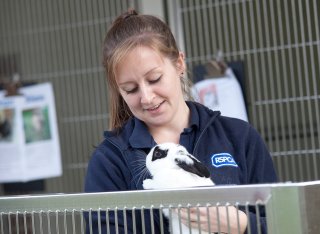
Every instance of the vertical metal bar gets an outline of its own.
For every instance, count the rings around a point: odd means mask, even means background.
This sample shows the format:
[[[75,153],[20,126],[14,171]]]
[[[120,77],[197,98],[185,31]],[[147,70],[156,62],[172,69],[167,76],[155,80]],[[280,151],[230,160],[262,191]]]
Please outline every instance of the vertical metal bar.
[[[291,116],[289,123],[292,125],[289,125],[289,133],[292,140],[292,144],[290,146],[291,150],[297,147],[300,148],[299,146],[300,142],[299,141],[295,143],[293,141],[293,137],[294,133],[291,131],[293,127],[299,125],[294,121],[297,116],[298,116],[297,103],[298,102],[294,102],[292,103],[293,107],[293,115],[290,110],[290,118]],[[291,10],[290,10],[288,5],[288,1],[284,1],[285,22],[285,23],[287,42],[289,46],[292,42],[291,41],[291,35],[290,26],[291,16],[289,16],[289,11],[291,15]],[[293,52],[292,54],[293,49],[289,47],[288,51],[288,55],[287,57],[289,60],[288,65],[289,67],[288,76],[287,76],[291,81],[287,83],[294,84],[294,80],[295,74],[293,64]],[[292,159],[291,163],[292,178],[293,182],[297,180],[297,175],[296,171],[295,164]],[[291,88],[292,95],[294,98],[297,94],[295,88]],[[296,131],[295,133],[296,137],[298,134]],[[291,122],[292,118],[294,120]]]
[[[154,234],[155,233],[154,220],[154,207],[153,204],[150,208],[150,212],[151,226],[151,233]]]
[[[200,55],[199,53],[198,46],[198,38],[195,37],[196,34],[197,36],[196,20],[195,11],[191,10],[190,11],[190,7],[188,11],[188,16],[190,17],[190,21],[191,21],[189,26],[191,29],[191,38],[190,38],[192,45],[191,43],[192,49],[192,55],[191,53],[192,58],[196,57]],[[194,0],[188,2],[193,2],[190,4],[194,5]]]
[[[280,114],[282,129],[281,133],[282,137],[283,145],[283,150],[293,149],[292,129],[292,125],[291,118],[289,118],[291,112],[290,103],[285,101],[284,102],[284,108],[280,108]],[[288,80],[289,78],[287,70],[287,63],[286,58],[285,49],[282,49],[280,54],[282,65],[282,74],[284,86],[282,90],[282,94],[285,98],[289,98],[289,93]],[[281,5],[282,1],[276,1],[276,6],[278,18],[277,24],[279,29],[278,31],[280,40],[280,45],[284,47],[284,33],[282,17],[284,9],[283,5]],[[285,180],[289,179],[289,165],[288,156],[284,154],[283,158],[284,164],[284,176]],[[285,110],[287,118],[284,118],[283,110]],[[278,63],[276,61],[276,66]],[[280,94],[279,92],[279,96],[281,96]],[[288,140],[287,136],[288,134]]]
[[[32,228],[33,234],[35,234],[35,213],[36,212],[32,211],[31,216],[32,224]]]
[[[261,234],[261,226],[260,217],[261,217],[260,213],[260,209],[259,205],[261,204],[258,200],[258,203],[257,201],[255,206],[256,212],[256,220],[257,224],[258,234]]]
[[[216,203],[216,213],[218,228],[218,233],[221,233],[221,226],[220,217],[220,213],[219,209],[221,205],[220,203]]]
[[[145,220],[144,213],[145,208],[143,205],[141,208],[141,214],[142,228],[142,233],[145,234],[146,234]]]
[[[93,233],[92,224],[93,226],[92,217],[92,210],[90,207],[89,212],[89,226],[90,234],[94,234]]]
[[[313,125],[314,121],[313,120],[312,114],[311,112],[314,112],[316,117],[315,120],[317,126],[313,132],[313,127],[308,127],[310,128],[311,136],[311,149],[316,150],[316,129],[320,130],[319,123],[320,120],[319,115],[319,105],[315,104],[313,108],[311,105],[311,100],[312,102],[311,98],[308,103],[308,107],[310,112],[309,120],[309,125]],[[310,81],[312,84],[313,90],[313,94],[316,98],[317,92],[317,86],[316,77],[315,66],[314,51],[312,47],[310,47],[310,57],[311,73],[311,77]],[[312,27],[310,15],[311,15],[309,1],[305,1],[306,7],[307,26],[309,39],[312,40]],[[317,155],[315,151],[312,153],[313,175],[310,179],[315,181],[318,177],[317,166]],[[306,56],[306,52],[304,49],[304,56]],[[311,91],[309,90],[308,91],[310,96]],[[314,100],[315,103],[317,103],[317,100]],[[320,131],[318,131],[318,136],[320,133]],[[308,89],[310,89],[309,87],[308,85]],[[315,5],[314,8],[316,8]],[[319,135],[318,138],[320,138]],[[318,30],[320,29],[315,29]]]
[[[253,1],[249,1],[249,10],[251,22],[251,26],[252,40],[252,48],[256,50],[258,48],[257,42],[259,37],[261,33],[259,33],[255,32],[255,28],[260,28],[260,26],[255,19]],[[256,92],[256,94],[255,101],[261,101],[262,99],[262,94],[259,89],[261,89],[260,88],[258,80],[263,78],[260,73],[259,59],[257,51],[255,51],[253,54],[254,67],[253,65],[254,71],[255,71],[254,76],[257,80],[255,83],[255,88],[252,90]],[[263,111],[260,105],[255,102],[253,107],[253,111],[255,112],[257,117],[253,120],[253,124],[260,128],[260,133],[265,139],[266,135],[265,127],[261,124],[265,123]]]
[[[211,25],[213,22],[209,20],[208,19],[208,13],[209,9],[208,8],[208,4],[205,8],[205,9],[202,10],[201,19],[203,25],[203,29],[202,31],[204,39],[204,52],[203,54],[205,58],[205,60],[210,60],[211,58],[212,50],[211,52],[210,45],[211,40],[210,37],[210,33],[207,32],[210,31]],[[204,31],[208,31],[206,32],[204,34]]]
[[[97,211],[97,214],[98,218],[97,216],[98,220],[98,233],[101,234],[101,213],[100,215],[101,210],[100,207]]]
[[[9,15],[11,10],[10,9],[10,5],[11,1],[8,1],[4,2],[3,0],[3,8],[6,9],[8,9],[3,12],[4,17],[5,21],[0,23],[3,23],[3,28],[4,32],[8,32],[7,35],[1,35],[2,38],[3,36],[2,46],[4,47],[4,51],[1,53],[8,53],[5,48],[10,48],[9,43],[10,39],[9,38],[12,33],[8,30],[13,27],[10,27],[11,20]],[[3,61],[3,69],[6,70],[10,71],[11,70],[6,68],[11,65],[5,62],[7,61]]]
[[[315,40],[319,43],[317,44],[318,58],[314,60],[313,61],[312,59],[312,63],[315,64],[315,60],[318,61],[320,61],[320,33],[319,26],[320,28],[318,16],[317,4],[319,4],[319,1],[315,0],[313,2],[314,21],[315,35]],[[317,77],[315,76],[313,76],[314,86],[314,94],[319,98],[315,100],[315,110],[317,122],[317,127],[316,127],[318,135],[318,146],[320,149],[320,120],[320,108],[318,104],[320,103],[319,96],[320,89],[318,92],[317,87],[316,85],[315,85],[317,81]],[[315,175],[316,179],[319,179],[319,175],[318,168],[317,166],[315,169]],[[320,74],[320,66],[317,66],[318,70],[318,74]],[[316,163],[313,164],[316,165]],[[316,56],[311,56],[314,57]]]
[[[239,207],[239,203],[237,202],[236,201],[235,206],[237,213],[237,230],[238,234],[240,234],[240,225],[239,212],[240,212]],[[249,220],[249,217],[248,218]]]
[[[169,209],[168,207],[169,211],[169,220],[170,224],[169,225],[170,229],[170,233],[173,233],[172,220],[172,205],[169,205]]]
[[[50,215],[51,211],[50,210],[46,212],[47,216],[47,223],[48,227],[47,230],[48,232],[46,233],[51,234],[51,228]]]
[[[43,224],[42,215],[43,211],[41,210],[38,215],[39,217],[39,229],[41,234],[43,234]]]
[[[0,225],[1,229],[0,229],[2,234],[4,234],[4,222],[3,217],[4,213],[2,212],[0,212]]]
[[[224,45],[225,45],[223,53],[229,52],[231,51],[230,47],[229,38],[230,38],[229,33],[228,23],[227,12],[226,7],[227,9],[227,4],[226,2],[222,2],[221,4],[222,16],[223,26],[223,30],[221,32],[224,36]]]
[[[299,91],[298,96],[303,97],[304,95],[303,90],[302,77],[301,64],[301,59],[300,52],[299,48],[296,48],[296,59],[297,63],[296,65],[297,73],[298,85],[298,89]],[[291,20],[293,20],[293,26],[294,42],[299,43],[298,29],[298,25],[297,18],[299,17],[291,17]],[[304,155],[299,155],[298,159],[299,175],[299,179],[300,181],[303,177],[303,167],[302,156]],[[305,115],[303,114],[299,116],[301,116],[302,131],[302,135],[306,136],[307,135],[306,131],[305,120]],[[305,146],[303,139],[297,139],[297,143],[299,151],[300,150],[304,148]],[[299,112],[301,113],[306,113],[303,101],[300,101],[300,108]],[[292,4],[292,12],[296,12],[296,5],[293,1]],[[297,134],[298,137],[300,134],[300,126],[299,129],[299,134]],[[301,125],[298,121],[297,126]],[[297,14],[300,14],[300,10],[299,8],[299,13]]]
[[[277,68],[275,69],[273,68],[272,63],[273,59],[272,58],[271,51],[269,48],[267,51],[267,63],[269,75],[270,78],[265,81],[269,80],[270,86],[264,86],[267,94],[265,98],[270,100],[271,110],[271,119],[267,122],[271,125],[270,128],[270,135],[269,135],[271,146],[271,150],[275,152],[280,152],[279,139],[279,133],[278,128],[279,130],[280,125],[278,121],[276,106],[275,100],[276,100],[275,90],[282,87],[274,85],[274,80],[280,80],[280,77],[278,77]],[[273,2],[271,1],[263,0],[262,3],[263,13],[263,17],[265,21],[264,25],[266,34],[265,36],[266,42],[266,47],[271,48],[276,43],[271,39],[272,35],[275,41],[275,34],[274,30],[269,30],[272,29],[272,24],[270,28],[269,22],[267,2]],[[282,160],[278,160],[278,166],[283,169]],[[273,9],[271,9],[270,12],[273,13]],[[270,18],[274,17],[271,14]],[[267,102],[266,106],[270,105]],[[276,60],[276,65],[278,62]],[[276,71],[274,74],[274,69]]]
[[[57,210],[55,211],[56,225],[56,233],[59,234],[60,233],[59,222],[59,215],[58,217],[59,213],[59,210]]]
[[[107,233],[110,234],[110,221],[109,214],[110,210],[108,207],[106,210],[106,225]]]
[[[251,225],[250,214],[249,207],[250,203],[248,202],[246,202],[245,207],[245,212],[248,218],[247,221],[248,222],[247,225],[247,230],[249,234],[253,233],[251,231]]]
[[[216,53],[220,50],[224,51],[225,53],[225,48],[223,47],[224,43],[223,38],[223,32],[221,18],[222,20],[220,6],[218,3],[215,6],[215,20],[217,27],[217,29],[216,34],[218,35],[217,40],[217,51],[214,51],[214,53]]]
[[[235,60],[236,58],[235,51],[237,51],[236,40],[236,38],[240,38],[236,36],[236,32],[235,27],[236,23],[234,19],[234,14],[235,16],[234,9],[239,3],[235,2],[235,3],[229,3],[228,6],[229,18],[228,16],[229,21],[230,29],[231,47],[230,54],[234,54],[234,58],[231,60]],[[234,4],[234,6],[232,5]]]
[[[83,93],[86,93],[84,89],[85,83],[85,74],[88,73],[88,67],[86,62],[86,58],[89,53],[88,54],[87,47],[87,39],[88,33],[84,32],[88,26],[86,25],[81,25],[81,28],[80,26],[78,31],[79,39],[79,45],[78,43],[80,54],[80,62],[79,64],[82,69],[79,78],[78,78],[80,82],[79,83],[84,85],[77,85],[76,88],[76,93],[77,97],[76,104],[78,107],[78,111],[77,115],[80,116],[84,115],[85,111],[85,106],[80,104],[78,100],[83,100]],[[88,22],[86,18],[87,14],[87,8],[86,4],[88,1],[79,0],[80,11],[79,13],[80,19],[84,20],[84,22]],[[83,121],[79,121],[78,123],[79,127],[78,129],[81,135],[81,136],[85,136],[86,134],[85,126]],[[78,141],[78,147],[80,145],[79,149],[80,149],[78,156],[82,157],[83,153],[86,152],[85,148],[85,144],[81,144]],[[74,177],[74,171],[72,174],[73,174]]]
[[[127,209],[128,208],[124,207],[123,212],[123,220],[124,224],[125,234],[129,233],[128,232],[128,225],[127,221],[128,223],[127,218]]]
[[[64,218],[64,234],[67,234],[68,232],[68,230],[67,225],[68,227],[67,222],[67,209],[64,210],[64,216],[63,214]]]
[[[62,56],[61,60],[64,65],[63,69],[66,73],[68,77],[64,84],[61,100],[65,100],[64,102],[65,116],[72,116],[75,106],[72,102],[73,96],[73,86],[71,83],[72,79],[71,70],[76,68],[75,63],[77,61],[77,57],[73,58],[74,53],[75,49],[74,50],[76,40],[74,31],[75,31],[74,27],[70,27],[70,29],[65,31],[67,33],[60,33],[60,40],[62,44],[63,40],[67,46],[65,50],[63,50]],[[71,0],[69,1],[63,1],[63,5],[58,10],[64,13],[61,21],[66,23],[66,16],[70,17],[69,18],[69,24],[71,25],[75,19],[75,8],[71,4]],[[65,139],[65,145],[75,145],[75,139],[72,134],[74,125],[72,121],[64,121],[62,124],[64,125]],[[67,155],[72,155],[77,154],[72,151],[75,149],[67,146],[63,152]]]
[[[243,50],[244,52],[244,46],[243,42],[244,40],[244,36],[242,32],[242,25],[245,23],[241,20],[240,13],[240,9],[243,9],[239,7],[241,6],[239,5],[245,6],[245,2],[244,1],[240,1],[237,3],[235,3],[235,9],[236,19],[235,19],[237,27],[237,30],[235,30],[236,34],[235,32],[234,37],[238,39],[238,48],[235,43],[234,51],[235,50],[237,50],[243,52],[240,54],[240,58],[243,62],[244,58],[245,60]],[[234,22],[234,19],[233,20]]]
[[[302,52],[305,82],[304,81],[305,87],[305,94],[307,97],[306,101],[307,105],[303,103],[302,107],[306,107],[307,111],[305,112],[303,109],[303,113],[305,113],[308,118],[308,121],[304,118],[303,119],[305,147],[305,149],[314,149],[313,144],[314,146],[314,137],[311,128],[310,131],[311,139],[308,139],[308,130],[307,123],[313,124],[311,123],[313,123],[311,110],[312,111],[310,95],[311,96],[309,81],[310,74],[309,73],[307,56],[306,51],[305,27],[306,25],[306,30],[311,31],[309,30],[310,24],[305,23],[303,15],[304,14],[303,10],[302,1],[298,1],[299,11],[299,19],[301,30],[300,29],[300,34],[302,45]],[[311,176],[311,167],[310,163],[309,154],[305,155],[306,159],[306,165],[307,167],[305,171],[306,171],[307,176],[305,179],[308,181],[312,179]],[[306,15],[310,14],[309,10],[306,14]],[[303,1],[307,4],[308,1]],[[301,116],[305,117],[305,114]],[[311,142],[311,145],[308,143]]]
[[[8,225],[9,233],[12,233],[11,221],[11,217],[9,216],[11,216],[11,212],[9,212],[7,217],[8,219]]]
[[[231,229],[230,220],[229,208],[230,204],[228,203],[226,203],[225,206],[227,219],[228,231],[228,233],[231,233]]]
[[[198,49],[198,54],[202,59],[206,53],[205,52],[205,47],[204,49],[205,42],[203,30],[203,24],[201,14],[202,8],[200,4],[199,0],[196,0],[194,7],[193,5],[193,10],[195,13],[195,24],[197,25],[196,28],[197,33],[195,34],[194,35],[198,44],[197,42],[196,46]]]
[[[136,217],[135,213],[136,211],[136,207],[133,207],[132,210],[132,217],[133,229],[133,233],[136,234],[137,233],[136,226]]]
[[[181,218],[181,205],[179,205],[178,208],[177,212],[178,210],[178,214],[176,215],[178,215],[179,225],[179,232],[182,233],[182,229]]]
[[[200,219],[200,206],[198,203],[196,207],[197,211],[197,220],[198,228],[199,232],[201,232]]]
[[[19,212],[16,212],[15,217],[16,215],[16,221],[15,219],[16,223],[16,233],[19,234],[20,233],[19,228]]]
[[[254,104],[256,99],[255,95],[254,80],[253,82],[254,77],[253,73],[254,65],[252,61],[252,55],[248,54],[247,53],[245,60],[247,60],[246,71],[248,71],[248,78],[249,90],[249,95],[251,106],[249,110],[248,108],[249,113],[248,114],[249,122],[253,122],[251,123],[257,122],[257,119],[256,108]],[[249,29],[248,24],[249,26],[249,21],[248,17],[250,16],[251,20],[252,15],[248,14],[247,12],[247,8],[248,4],[252,4],[251,2],[247,3],[248,2],[243,2],[242,5],[242,9],[244,20],[244,32],[245,50],[249,50],[251,45],[250,40],[251,36],[249,33]],[[252,46],[256,47],[253,45],[252,45]],[[253,24],[252,22],[251,25]]]
[[[76,230],[75,219],[75,211],[77,210],[73,209],[72,212],[72,233],[75,234],[76,234]]]
[[[80,211],[80,223],[81,229],[80,227],[81,233],[82,234],[84,234],[84,231],[85,227],[84,229],[85,224],[84,219],[84,213],[83,215],[84,210],[82,208]]]
[[[116,234],[120,233],[119,232],[119,228],[118,213],[118,208],[117,206],[114,210],[115,222],[116,230]]]
[[[207,219],[208,223],[207,221],[208,227],[208,233],[212,233],[211,228],[211,224],[210,220],[211,222],[210,210],[211,206],[208,202],[206,205]]]
[[[27,234],[28,230],[27,221],[27,214],[26,210],[23,214],[24,228],[24,233]]]
[[[262,103],[260,106],[262,111],[262,115],[265,115],[266,119],[266,121],[261,121],[260,124],[261,124],[263,128],[267,128],[267,136],[270,141],[268,142],[269,148],[269,149],[272,153],[274,150],[272,139],[272,135],[271,128],[266,127],[271,123],[271,122],[269,105],[267,103],[264,107]],[[267,77],[267,73],[266,68],[267,64],[265,56],[262,52],[261,55],[261,63],[259,68],[261,69],[261,75],[262,85],[259,87],[261,92],[263,93],[262,97],[265,101],[267,99],[268,95],[266,94],[268,90],[266,88],[268,84],[267,83],[268,78]],[[264,45],[263,41],[266,35],[264,35],[262,29],[264,29],[264,26],[261,19],[262,17],[264,20],[264,16],[261,12],[261,8],[260,1],[256,1],[256,9],[257,18],[256,16],[257,21],[258,31],[258,39],[259,45],[262,49]],[[263,119],[262,117],[261,120]]]
[[[160,225],[160,233],[163,234],[164,234],[164,229],[163,214],[163,205],[160,205],[159,211]]]
[[[188,217],[188,227],[190,231],[188,232],[191,232],[191,210],[190,210],[192,206],[193,205],[189,204],[187,206],[188,215],[187,213]],[[181,226],[180,228],[180,233],[181,231]]]
[[[209,14],[209,18],[210,26],[209,28],[211,41],[210,42],[211,47],[210,54],[210,58],[214,57],[212,56],[217,50],[217,38],[216,40],[217,35],[217,31],[215,25],[214,13],[213,12],[215,8],[214,7],[213,1],[209,1],[208,6]]]

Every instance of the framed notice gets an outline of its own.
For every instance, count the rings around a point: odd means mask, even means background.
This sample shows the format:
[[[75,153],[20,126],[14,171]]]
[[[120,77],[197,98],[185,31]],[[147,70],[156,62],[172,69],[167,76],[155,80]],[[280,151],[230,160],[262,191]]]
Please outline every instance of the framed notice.
[[[0,182],[22,182],[59,176],[62,176],[61,158],[58,129],[57,124],[54,95],[51,83],[44,83],[20,88],[19,92],[21,95],[17,96],[5,97],[4,91],[0,91]]]

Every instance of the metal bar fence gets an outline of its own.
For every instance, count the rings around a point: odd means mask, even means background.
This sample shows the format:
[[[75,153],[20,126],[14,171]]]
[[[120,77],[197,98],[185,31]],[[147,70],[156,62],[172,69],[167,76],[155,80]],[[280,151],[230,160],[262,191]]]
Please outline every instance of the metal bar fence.
[[[181,39],[186,56],[187,66],[194,81],[199,80],[198,68],[215,58],[218,52],[222,50],[225,61],[240,61],[244,64],[247,105],[249,120],[261,134],[267,144],[273,158],[280,181],[310,181],[319,179],[320,139],[319,135],[320,125],[319,119],[320,107],[319,62],[320,50],[319,18],[320,2],[315,0],[311,1],[299,0],[295,1],[285,0],[281,1],[273,0],[223,0],[219,1],[197,0],[173,0],[171,7],[175,8],[176,16],[172,18],[181,24],[174,26],[177,37]]]
[[[265,233],[261,227],[261,218],[266,214],[268,233],[298,233],[319,233],[320,225],[318,221],[320,212],[319,206],[320,202],[320,181],[313,182],[276,184],[202,187],[183,189],[156,190],[133,191],[83,194],[62,194],[27,196],[16,196],[0,197],[0,234],[23,233],[117,233],[165,233],[166,225],[166,220],[161,213],[166,210],[171,218],[175,215],[180,219],[180,210],[186,209],[206,207],[207,211],[212,208],[220,208],[228,210],[232,207],[244,211],[247,215],[254,210],[255,219],[248,219],[256,221],[257,230],[251,229],[252,223],[248,225],[247,233]],[[220,221],[218,218],[218,230],[209,227],[209,232],[220,232]],[[186,233],[179,224],[178,232]],[[208,219],[213,218],[211,213],[207,212]],[[191,233],[200,233],[196,230]],[[233,220],[227,220],[228,224]]]

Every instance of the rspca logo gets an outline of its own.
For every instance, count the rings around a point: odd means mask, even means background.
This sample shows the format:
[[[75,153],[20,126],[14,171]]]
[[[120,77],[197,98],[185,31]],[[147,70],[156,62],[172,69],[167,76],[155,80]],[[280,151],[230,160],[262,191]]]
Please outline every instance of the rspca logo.
[[[220,154],[215,154],[211,157],[212,165],[218,168],[218,167],[229,166],[238,167],[238,166],[232,156],[228,153],[218,153]]]

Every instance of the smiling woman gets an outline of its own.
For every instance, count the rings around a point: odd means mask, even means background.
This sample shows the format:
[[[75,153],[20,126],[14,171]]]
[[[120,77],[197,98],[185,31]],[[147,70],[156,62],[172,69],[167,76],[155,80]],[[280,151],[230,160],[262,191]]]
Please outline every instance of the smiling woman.
[[[219,111],[213,111],[198,103],[185,100],[187,93],[184,74],[186,70],[183,52],[179,51],[169,27],[162,21],[156,17],[149,15],[140,15],[132,9],[117,17],[107,33],[104,43],[104,62],[110,97],[110,131],[105,131],[105,138],[94,152],[88,166],[85,184],[85,192],[92,192],[138,190],[143,189],[142,181],[152,177],[143,173],[146,169],[146,156],[155,145],[167,142],[175,143],[183,146],[198,160],[208,168],[211,180],[217,185],[236,184],[269,183],[277,181],[271,158],[266,146],[257,132],[251,125],[242,120],[221,116]],[[250,233],[256,233],[256,216],[253,212],[247,215],[237,208],[229,210],[228,214],[222,211],[217,213],[214,209],[210,215],[210,220],[205,212],[200,212],[198,220],[203,231],[208,231],[208,222],[211,231],[228,230],[237,233],[244,233],[250,218]],[[120,218],[115,214],[108,217],[112,224],[110,228],[112,234],[121,227],[120,233],[124,232],[151,233],[151,227],[158,234],[160,230],[159,211],[154,217],[150,218],[150,211],[146,211],[143,216],[146,226],[142,226],[141,216],[135,216],[131,213],[126,214],[126,218]],[[90,222],[102,224],[102,233],[106,230],[106,217],[92,215]],[[259,223],[262,227],[262,233],[266,232],[266,226],[263,214]],[[216,222],[220,220],[231,220],[232,222]],[[168,233],[167,225],[164,233]],[[130,229],[134,226],[137,230]]]
[[[174,141],[178,142],[178,138],[167,135],[170,138],[162,139],[161,132],[166,131],[176,131],[177,136],[188,124],[188,108],[185,102],[182,90],[181,89],[180,76],[184,69],[183,55],[180,53],[175,65],[167,58],[150,48],[145,46],[139,46],[128,53],[118,66],[115,78],[121,95],[128,107],[131,113],[146,124],[153,135],[157,142],[164,140]]]

